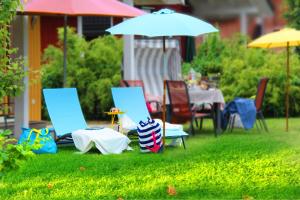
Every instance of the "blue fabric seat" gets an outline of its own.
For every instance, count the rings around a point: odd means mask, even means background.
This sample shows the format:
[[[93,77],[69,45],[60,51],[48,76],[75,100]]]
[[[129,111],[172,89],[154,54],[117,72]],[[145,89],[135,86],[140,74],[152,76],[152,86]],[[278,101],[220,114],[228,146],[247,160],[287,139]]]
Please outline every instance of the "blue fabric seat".
[[[55,89],[43,89],[43,93],[46,105],[54,130],[56,138],[55,137],[56,141],[68,139],[60,143],[68,143],[72,142],[71,133],[74,131],[81,129],[88,129],[88,126],[83,115],[78,96],[76,88],[57,88]]]

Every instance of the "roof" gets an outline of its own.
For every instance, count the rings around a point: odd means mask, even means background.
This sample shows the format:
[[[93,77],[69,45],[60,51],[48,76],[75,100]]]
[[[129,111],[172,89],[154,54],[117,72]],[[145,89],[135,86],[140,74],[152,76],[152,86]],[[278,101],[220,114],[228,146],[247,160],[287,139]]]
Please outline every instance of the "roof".
[[[214,19],[219,18],[223,19],[226,18],[230,18],[234,17],[239,16],[242,11],[244,11],[251,15],[258,15],[263,17],[268,16],[272,16],[273,14],[272,6],[268,0],[188,0],[191,5],[193,9],[193,14],[201,18],[205,18],[208,19],[212,18]]]
[[[134,0],[134,5],[140,6],[155,5],[175,5],[173,4],[185,5],[185,0]]]

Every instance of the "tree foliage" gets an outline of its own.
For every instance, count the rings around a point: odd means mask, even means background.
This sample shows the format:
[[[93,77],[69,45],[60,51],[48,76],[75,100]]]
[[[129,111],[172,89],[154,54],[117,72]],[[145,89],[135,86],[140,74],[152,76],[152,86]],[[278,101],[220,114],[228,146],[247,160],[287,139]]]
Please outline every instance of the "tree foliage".
[[[24,76],[24,72],[22,66],[22,60],[19,58],[14,58],[15,53],[17,52],[17,48],[11,48],[11,42],[10,37],[11,35],[9,30],[11,22],[15,16],[16,10],[20,4],[20,0],[1,0],[0,3],[0,81],[1,79],[0,88],[0,103],[4,96],[15,96],[23,89],[23,85],[22,80]]]
[[[25,74],[23,68],[22,63],[22,58],[14,58],[17,51],[17,48],[11,48],[11,34],[9,30],[11,22],[15,17],[17,8],[20,6],[20,0],[1,0],[0,3],[0,70],[0,104],[4,96],[14,96],[18,95],[23,88],[23,83],[22,81]],[[0,176],[5,172],[9,170],[18,168],[22,162],[24,160],[33,155],[32,151],[30,146],[26,145],[15,145],[15,139],[10,139],[9,136],[12,132],[9,130],[0,130]],[[6,109],[0,106],[0,112]]]
[[[287,19],[288,23],[289,26],[298,30],[300,30],[300,0],[286,0],[287,6],[287,10],[284,14],[284,17]],[[297,53],[299,57],[300,55],[300,48],[298,47],[296,47],[295,50]]]
[[[218,73],[222,71],[221,55],[225,47],[223,42],[220,42],[220,36],[217,34],[213,34],[199,47],[198,51],[198,55],[202,55],[203,56],[198,56],[193,62],[194,65],[201,66],[201,74],[206,75],[209,73]]]
[[[187,72],[191,66],[198,72],[205,73],[210,72],[211,67],[219,66],[219,71],[213,71],[221,73],[221,89],[224,95],[226,101],[232,100],[236,97],[251,97],[256,95],[257,86],[258,82],[261,77],[269,77],[270,81],[266,92],[265,111],[268,115],[277,116],[283,116],[284,112],[284,100],[286,77],[286,52],[282,50],[261,49],[247,48],[247,38],[239,35],[237,35],[229,39],[222,39],[217,35],[209,35],[199,49],[198,53],[192,62],[192,63],[184,65],[184,71]],[[300,63],[298,57],[292,54],[290,58],[291,74],[291,83],[290,100],[291,114],[296,116],[300,111],[300,78],[296,75],[300,73]],[[217,63],[213,65],[210,63]]]
[[[97,119],[105,117],[104,111],[108,111],[112,106],[111,87],[118,86],[121,78],[122,45],[121,41],[113,36],[106,36],[95,39],[89,42],[75,33],[73,29],[68,28],[67,43],[68,48],[67,63],[67,87],[75,87],[78,91],[80,102],[86,117],[92,119]],[[63,54],[62,50],[63,44],[63,29],[58,29],[59,41],[57,46],[50,45],[45,51],[43,57],[44,64],[43,69],[42,83],[44,88],[55,88],[62,87],[63,73]]]
[[[300,0],[286,0],[287,4],[287,8],[288,8],[284,15],[288,22],[288,23],[290,26],[299,30],[300,28]]]

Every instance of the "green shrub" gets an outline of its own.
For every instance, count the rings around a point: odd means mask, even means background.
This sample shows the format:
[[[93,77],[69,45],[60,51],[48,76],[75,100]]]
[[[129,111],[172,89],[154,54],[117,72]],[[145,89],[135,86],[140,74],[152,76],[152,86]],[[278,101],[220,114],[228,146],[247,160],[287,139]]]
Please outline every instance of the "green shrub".
[[[250,97],[256,94],[257,85],[260,78],[263,77],[269,77],[270,79],[266,93],[265,106],[265,111],[268,115],[275,116],[283,116],[285,110],[284,110],[286,74],[286,53],[285,49],[280,50],[247,48],[247,38],[243,36],[237,35],[229,39],[222,39],[216,35],[209,35],[199,48],[198,53],[192,62],[184,65],[185,69],[182,71],[188,72],[190,67],[194,67],[195,71],[200,72],[204,75],[211,72],[216,72],[221,73],[221,89],[224,95],[226,101],[232,100],[236,97]],[[300,80],[297,76],[300,71],[300,64],[299,60],[295,54],[292,54],[290,58],[291,74],[290,105],[291,115],[297,115],[300,111],[299,107],[300,105]],[[215,70],[216,66],[218,66],[218,70]]]
[[[88,42],[83,38],[77,35],[74,30],[69,28],[68,30],[67,43],[68,47],[67,64],[67,87],[73,87],[77,88],[81,105],[86,117],[90,119],[97,119],[106,117],[103,111],[107,111],[113,106],[111,94],[111,87],[118,86],[121,78],[122,45],[121,41],[113,36],[105,36]],[[62,87],[63,71],[63,51],[62,53],[63,30],[59,28],[59,42],[57,46],[50,45],[45,51],[43,57],[43,70],[42,83],[44,88],[55,88]]]
[[[11,133],[11,131],[10,130],[6,130],[4,131],[0,131],[0,176],[2,176],[4,172],[6,172],[13,169],[17,169],[21,164],[24,160],[26,160],[34,155],[35,154],[31,151],[34,147],[26,144],[20,145],[13,144],[17,141],[15,139],[11,139],[8,137]]]
[[[206,39],[204,43],[199,47],[196,59],[193,60],[193,65],[198,66],[197,68],[199,72],[203,75],[207,75],[209,73],[218,73],[222,71],[222,64],[221,59],[222,53],[225,47],[224,42],[219,38],[221,37],[217,34],[213,34],[206,38]]]

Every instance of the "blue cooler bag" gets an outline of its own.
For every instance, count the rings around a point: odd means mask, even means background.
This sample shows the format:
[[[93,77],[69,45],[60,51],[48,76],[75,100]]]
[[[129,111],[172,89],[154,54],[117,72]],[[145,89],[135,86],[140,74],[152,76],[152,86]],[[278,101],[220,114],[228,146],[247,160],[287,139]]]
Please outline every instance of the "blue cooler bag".
[[[157,153],[161,151],[162,147],[162,140],[161,127],[159,123],[152,119],[148,118],[148,121],[140,121],[138,126],[137,129],[139,139],[139,143],[141,152],[150,152]]]
[[[33,145],[35,142],[41,144],[41,147],[38,149],[32,151],[37,154],[42,154],[49,153],[53,154],[57,152],[57,147],[55,142],[53,138],[50,133],[50,132],[48,128],[39,129],[41,130],[36,129],[22,128],[22,133],[19,139],[18,144],[21,144],[25,142],[28,142],[28,144]]]

